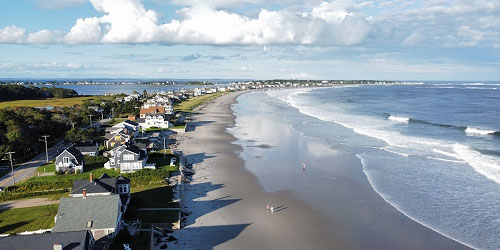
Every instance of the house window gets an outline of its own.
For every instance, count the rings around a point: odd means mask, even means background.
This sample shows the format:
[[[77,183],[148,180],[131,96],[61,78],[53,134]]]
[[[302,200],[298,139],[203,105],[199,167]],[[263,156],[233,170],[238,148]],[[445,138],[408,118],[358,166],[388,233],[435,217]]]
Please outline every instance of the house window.
[[[128,190],[127,185],[120,185],[119,188],[119,193],[128,193]]]
[[[134,155],[130,154],[125,154],[123,157],[124,160],[134,160]]]
[[[69,157],[63,157],[63,163],[69,163]]]

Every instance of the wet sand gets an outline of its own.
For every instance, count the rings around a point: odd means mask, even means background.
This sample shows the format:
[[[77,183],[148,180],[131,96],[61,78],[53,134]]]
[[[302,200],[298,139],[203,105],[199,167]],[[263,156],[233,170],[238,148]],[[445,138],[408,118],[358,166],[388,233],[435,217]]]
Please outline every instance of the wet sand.
[[[317,199],[332,209],[321,211],[287,191],[266,192],[254,175],[245,168],[244,161],[236,154],[243,148],[233,143],[236,139],[225,130],[234,124],[234,117],[230,108],[240,93],[231,93],[204,105],[195,117],[189,132],[178,135],[178,150],[182,150],[196,171],[191,183],[185,185],[184,210],[192,213],[186,217],[183,230],[177,231],[173,235],[180,240],[169,245],[169,249],[366,249],[466,249],[468,248],[431,230],[409,219],[387,203],[372,189],[363,173],[359,160],[354,155],[346,154],[335,155],[335,161],[338,166],[336,180],[321,187],[331,190],[331,196]],[[271,214],[265,211],[267,203],[275,207],[275,213]]]

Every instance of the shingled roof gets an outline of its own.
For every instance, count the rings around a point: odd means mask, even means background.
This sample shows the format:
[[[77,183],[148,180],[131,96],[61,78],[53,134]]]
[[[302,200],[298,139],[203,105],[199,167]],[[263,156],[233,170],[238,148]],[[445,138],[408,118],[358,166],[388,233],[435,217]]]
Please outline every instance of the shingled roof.
[[[109,176],[110,175],[105,174],[99,178],[95,179],[91,182],[89,179],[75,180],[73,182],[73,186],[71,194],[82,194],[84,188],[86,189],[87,195],[97,193],[112,193],[115,191],[116,183],[116,179]]]
[[[20,235],[4,237],[0,237],[0,250],[28,250],[53,249],[54,244],[58,243],[63,245],[63,250],[85,250],[89,249],[88,242],[91,236],[91,234],[87,231],[77,231],[73,232],[47,233],[42,234],[24,235]]]
[[[84,157],[79,150],[72,146],[72,147],[67,148],[66,151],[67,151],[72,155],[74,156],[77,161],[78,165],[81,165],[83,163]]]
[[[85,198],[61,198],[57,215],[56,216],[56,223],[52,231],[53,232],[61,232],[76,231],[98,229],[112,229],[116,228],[118,218],[121,213],[120,195],[107,195],[105,196],[92,196]]]

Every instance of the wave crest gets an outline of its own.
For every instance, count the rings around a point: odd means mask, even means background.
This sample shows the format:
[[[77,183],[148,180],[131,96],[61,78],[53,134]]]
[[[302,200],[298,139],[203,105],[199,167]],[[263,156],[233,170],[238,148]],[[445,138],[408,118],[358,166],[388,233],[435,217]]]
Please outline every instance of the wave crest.
[[[390,115],[388,118],[389,120],[398,122],[409,123],[410,119],[411,118],[406,117],[402,117],[393,115]]]

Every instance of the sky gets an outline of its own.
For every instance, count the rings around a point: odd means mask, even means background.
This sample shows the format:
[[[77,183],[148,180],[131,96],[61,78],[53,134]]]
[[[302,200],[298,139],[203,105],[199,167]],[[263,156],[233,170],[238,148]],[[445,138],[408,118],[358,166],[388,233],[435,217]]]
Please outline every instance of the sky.
[[[273,1],[255,0],[20,0],[12,1],[2,0],[0,4],[0,78],[105,78],[190,79],[349,79],[469,81],[500,81],[500,0],[382,0],[366,1],[344,0],[322,1],[277,0]]]

